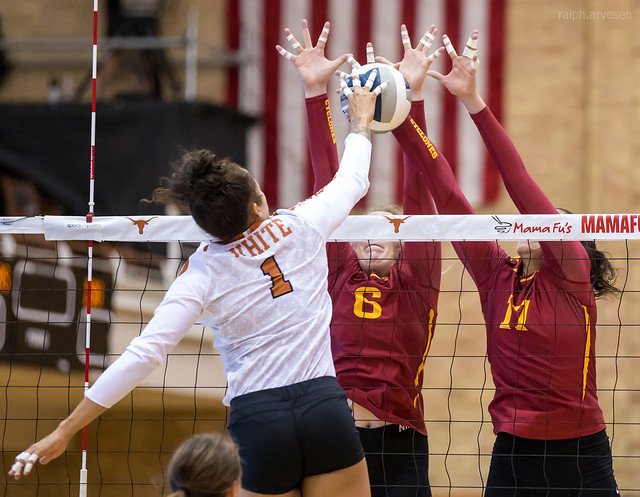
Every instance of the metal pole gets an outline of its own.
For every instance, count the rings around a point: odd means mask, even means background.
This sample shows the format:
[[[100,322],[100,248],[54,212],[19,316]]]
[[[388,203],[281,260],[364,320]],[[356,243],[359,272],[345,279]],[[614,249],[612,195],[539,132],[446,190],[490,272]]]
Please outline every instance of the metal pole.
[[[189,11],[187,23],[186,42],[185,67],[185,92],[184,97],[187,102],[196,100],[197,90],[198,54],[198,21],[199,13],[197,7],[192,7]]]

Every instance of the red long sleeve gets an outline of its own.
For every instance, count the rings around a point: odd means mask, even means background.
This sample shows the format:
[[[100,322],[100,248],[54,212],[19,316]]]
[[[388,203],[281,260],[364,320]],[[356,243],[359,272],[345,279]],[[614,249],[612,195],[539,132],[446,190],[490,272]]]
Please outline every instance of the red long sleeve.
[[[307,115],[308,131],[308,140],[314,177],[314,193],[329,183],[337,171],[339,164],[339,160],[328,97],[326,93],[325,94],[305,99]]]
[[[410,117],[392,132],[409,158],[409,162],[416,170],[418,176],[427,186],[438,210],[441,214],[474,214],[473,209],[460,189],[446,159],[435,147],[412,117]]]
[[[439,289],[441,276],[441,244],[437,242],[430,243],[424,242],[410,242],[403,245],[402,261],[408,261],[409,263],[400,265],[400,272],[413,272],[413,277],[418,274],[422,280],[432,288]],[[425,184],[418,175],[419,165],[413,164],[410,156],[403,152],[403,211],[404,215],[421,214],[437,214],[437,210],[431,194]],[[410,115],[422,129],[426,129],[426,124],[424,100],[412,102]]]
[[[487,106],[483,110],[471,116],[479,131],[492,159],[498,168],[508,193],[521,214],[557,214],[557,209],[541,190],[527,171],[524,162],[506,132]],[[560,242],[541,242],[545,261],[553,263],[566,279],[575,282],[590,281],[590,262],[585,249],[579,241],[564,241]]]
[[[313,192],[316,193],[330,182],[338,170],[339,164],[339,159],[329,104],[328,95],[325,94],[305,99],[307,115],[308,143],[314,177],[314,183]],[[346,260],[355,260],[356,256],[350,244],[343,242],[334,242],[327,244],[327,251],[329,270],[329,288],[332,288]]]
[[[403,208],[404,214],[437,214],[437,210],[431,194],[423,181],[421,181],[418,173],[419,165],[413,164],[409,155],[403,153],[404,180],[403,189]],[[411,118],[417,123],[420,128],[426,131],[426,124],[424,100],[412,102],[410,114]]]
[[[393,132],[396,138],[407,155],[419,178],[427,186],[431,193],[439,214],[473,214],[474,210],[459,187],[448,162],[432,143],[415,120],[410,117],[399,127]],[[452,244],[462,262],[469,271],[478,288],[489,279],[495,262],[503,257],[504,252],[499,248],[496,242],[453,242]]]

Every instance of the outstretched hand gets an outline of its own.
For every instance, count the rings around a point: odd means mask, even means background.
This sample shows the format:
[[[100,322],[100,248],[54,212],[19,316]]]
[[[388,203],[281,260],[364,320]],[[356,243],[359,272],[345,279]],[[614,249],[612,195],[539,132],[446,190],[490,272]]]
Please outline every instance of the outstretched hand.
[[[18,455],[8,474],[17,480],[22,476],[27,476],[38,461],[42,464],[46,464],[61,455],[66,449],[71,439],[78,431],[108,409],[85,397],[68,417],[59,424],[53,432],[31,446],[25,451]]]
[[[46,464],[61,455],[66,449],[70,440],[69,436],[59,428],[41,440],[31,445],[28,449],[17,456],[14,463],[8,473],[9,476],[13,476],[16,481],[23,476],[28,476],[34,466],[38,461],[42,464]]]
[[[477,92],[476,79],[476,75],[478,66],[477,47],[478,31],[476,30],[469,38],[462,56],[459,56],[456,51],[447,35],[443,35],[443,40],[447,51],[452,61],[452,69],[448,74],[444,75],[436,71],[427,71],[427,75],[439,81],[449,92],[458,97],[471,113],[477,113],[485,107],[485,103]]]
[[[313,44],[308,26],[307,20],[303,18],[302,23],[303,45],[294,37],[289,28],[285,28],[284,32],[294,52],[289,52],[280,45],[276,45],[276,49],[282,56],[291,61],[299,73],[303,83],[306,98],[308,98],[326,93],[329,79],[339,67],[347,61],[348,55],[343,55],[333,60],[326,59],[325,48],[330,30],[330,23],[326,22],[315,46]]]
[[[412,91],[412,96],[413,100],[423,100],[423,86],[426,74],[432,64],[444,51],[444,47],[439,48],[429,55],[427,55],[438,31],[436,25],[431,25],[425,32],[415,48],[412,47],[411,42],[406,25],[401,25],[401,37],[404,50],[403,59],[399,62],[393,63],[383,57],[375,57],[375,61],[382,63],[391,65],[400,71],[409,84]],[[367,44],[367,57],[373,57],[373,48],[371,44]]]

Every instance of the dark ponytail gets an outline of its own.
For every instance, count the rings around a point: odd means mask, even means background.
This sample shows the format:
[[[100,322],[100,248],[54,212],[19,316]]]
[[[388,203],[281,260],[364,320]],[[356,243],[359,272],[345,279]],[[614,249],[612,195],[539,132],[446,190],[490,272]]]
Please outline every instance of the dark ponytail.
[[[590,240],[581,242],[587,253],[591,262],[590,278],[595,296],[598,297],[619,293],[620,291],[614,284],[617,277],[617,272],[604,253],[597,249],[595,241]]]
[[[597,249],[595,241],[591,240],[581,242],[586,251],[591,263],[590,280],[596,297],[612,295],[621,292],[614,284],[617,277],[617,271],[606,257],[605,253]],[[563,208],[557,208],[559,213],[574,214],[570,211]]]
[[[164,203],[172,203],[176,201],[186,206],[197,224],[206,232],[222,240],[227,240],[247,229],[249,222],[249,207],[251,202],[261,203],[261,199],[257,194],[255,181],[248,171],[227,158],[218,158],[208,150],[196,150],[185,153],[180,160],[172,164],[172,173],[170,177],[161,179],[161,186],[154,191],[152,200]]]

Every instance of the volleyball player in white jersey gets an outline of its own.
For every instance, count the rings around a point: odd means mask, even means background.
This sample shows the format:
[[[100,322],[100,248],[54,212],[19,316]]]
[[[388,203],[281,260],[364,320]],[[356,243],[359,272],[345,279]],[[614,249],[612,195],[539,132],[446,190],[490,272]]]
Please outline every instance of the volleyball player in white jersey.
[[[316,497],[336,496],[369,497],[369,482],[362,447],[342,389],[336,381],[330,346],[329,331],[332,305],[327,289],[326,239],[367,191],[371,149],[370,126],[378,90],[371,91],[372,77],[363,88],[354,77],[355,88],[349,96],[350,131],[337,175],[321,192],[291,209],[269,215],[266,198],[249,172],[226,159],[218,159],[208,151],[188,152],[153,198],[163,201],[176,200],[184,203],[199,226],[216,239],[200,246],[169,290],[142,334],[134,339],[123,354],[98,379],[75,410],[53,432],[21,453],[8,473],[16,478],[29,473],[38,459],[43,465],[62,454],[73,435],[142,382],[165,358],[196,321],[216,328],[215,343],[223,359],[228,389],[224,402],[231,406],[228,428],[239,446],[243,466],[241,496],[274,495]]]

